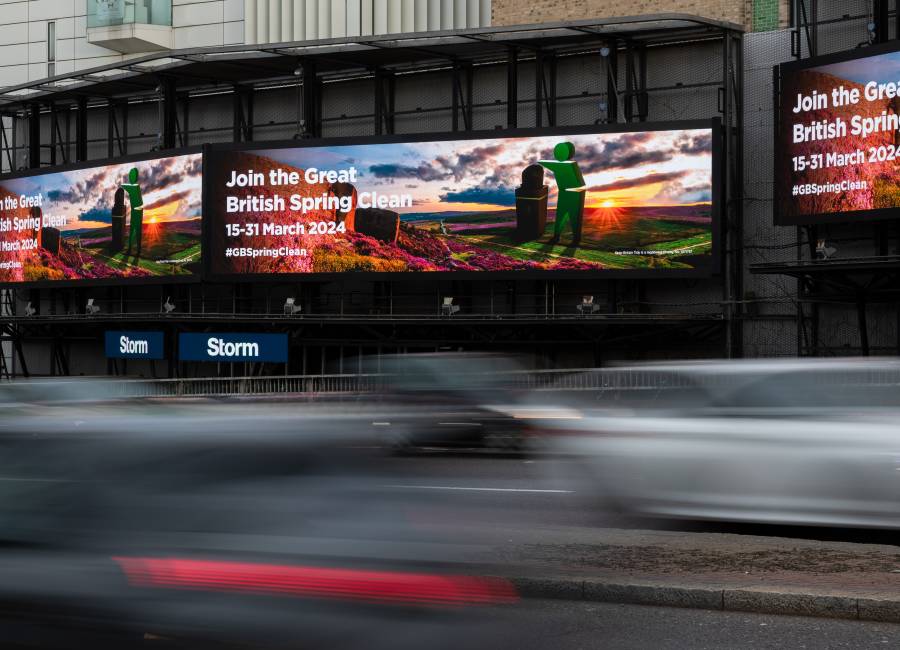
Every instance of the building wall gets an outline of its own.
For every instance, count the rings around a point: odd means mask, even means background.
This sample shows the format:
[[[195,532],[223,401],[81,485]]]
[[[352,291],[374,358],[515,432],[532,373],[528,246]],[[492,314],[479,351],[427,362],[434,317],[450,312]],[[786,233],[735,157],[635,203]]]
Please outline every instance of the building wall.
[[[492,0],[244,0],[244,36],[246,44],[334,38],[484,27],[491,24]]]
[[[141,54],[126,55],[89,43],[87,37],[86,0],[0,0],[0,86],[14,85],[48,77],[48,21],[56,22],[56,56],[55,71],[57,75],[122,61]],[[230,45],[242,43],[244,36],[244,0],[173,0],[173,38],[175,48]]]
[[[651,14],[676,13],[690,14],[743,25],[747,31],[763,31],[788,26],[790,0],[568,0],[564,2],[557,0],[531,0],[525,3],[518,0],[493,0],[492,11],[492,21],[494,25],[511,25]]]
[[[175,48],[252,44],[333,38],[349,36],[480,27],[490,25],[492,0],[172,0],[172,35]],[[0,86],[14,85],[51,76],[48,66],[48,21],[56,23],[56,60],[54,73],[58,75],[122,61],[142,54],[123,54],[88,42],[87,0],[0,0]]]

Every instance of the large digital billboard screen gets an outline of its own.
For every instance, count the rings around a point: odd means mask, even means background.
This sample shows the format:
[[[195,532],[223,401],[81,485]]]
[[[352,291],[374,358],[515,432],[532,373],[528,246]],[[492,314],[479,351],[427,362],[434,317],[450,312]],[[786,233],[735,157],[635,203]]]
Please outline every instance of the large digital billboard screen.
[[[782,225],[810,224],[840,221],[853,222],[896,217],[900,206],[900,51],[889,51],[897,45],[868,47],[864,57],[858,51],[785,64],[776,68],[776,96],[777,116],[775,150],[775,223]]]
[[[201,271],[202,153],[198,152],[126,162],[0,178],[0,283],[66,283],[170,280],[194,276]]]
[[[206,161],[207,208],[210,248],[207,258],[212,276],[233,278],[293,274],[449,272],[539,272],[699,275],[713,271],[716,128],[712,122],[636,128],[634,124],[603,132],[561,130],[406,140],[396,137],[377,140],[245,148],[212,148]]]

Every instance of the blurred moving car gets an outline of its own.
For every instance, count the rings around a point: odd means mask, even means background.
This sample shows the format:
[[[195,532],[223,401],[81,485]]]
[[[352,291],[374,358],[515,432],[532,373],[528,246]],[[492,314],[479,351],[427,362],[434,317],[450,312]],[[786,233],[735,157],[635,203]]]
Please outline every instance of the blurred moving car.
[[[109,399],[109,384],[37,382],[0,389],[4,415],[0,424],[0,621],[4,647],[115,648],[143,647],[147,637],[158,647],[363,648],[480,647],[502,637],[502,614],[490,608],[516,602],[516,591],[508,581],[487,577],[489,570],[464,561],[473,540],[434,525],[441,515],[430,493],[396,489],[383,455],[371,450],[370,410],[359,408],[203,400]],[[465,510],[455,509],[456,521],[465,521]]]
[[[509,405],[522,399],[524,394],[515,384],[516,373],[523,368],[521,361],[514,356],[482,353],[455,353],[422,353],[382,357],[379,361],[379,372],[383,374],[385,387],[378,399],[382,411],[387,410],[390,414],[373,422],[382,441],[397,452],[430,447],[482,447],[501,450],[520,450],[530,432],[523,422],[509,415]]]
[[[590,478],[589,488],[609,507],[632,514],[669,517],[811,525],[899,528],[900,520],[900,361],[865,359],[720,361],[657,365],[610,371],[610,389],[596,396],[581,419],[559,420],[554,448],[581,455]],[[630,390],[616,389],[616,372],[623,378],[628,372],[655,373],[659,389]]]

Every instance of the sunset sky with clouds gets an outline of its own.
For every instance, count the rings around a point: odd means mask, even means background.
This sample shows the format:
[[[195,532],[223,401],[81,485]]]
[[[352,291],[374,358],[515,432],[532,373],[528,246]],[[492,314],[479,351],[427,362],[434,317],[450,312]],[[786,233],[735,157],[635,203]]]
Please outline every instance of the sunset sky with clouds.
[[[581,168],[588,190],[586,201],[587,207],[607,207],[681,205],[710,202],[712,182],[712,146],[710,129],[595,134],[337,146],[262,150],[257,152],[278,162],[300,168],[343,169],[354,166],[358,172],[357,190],[411,194],[414,201],[413,207],[399,210],[408,213],[464,212],[505,209],[515,205],[515,188],[521,184],[521,174],[525,167],[542,159],[552,158],[553,146],[565,140],[575,145],[575,159]],[[551,187],[551,201],[556,195],[552,174],[547,172],[543,181]]]
[[[0,185],[15,196],[43,194],[44,199],[43,214],[65,216],[69,219],[65,231],[108,226],[111,222],[111,213],[116,189],[126,181],[131,168],[137,167],[143,196],[145,224],[199,219],[202,211],[202,154],[197,153],[156,159],[38,175],[0,181]]]

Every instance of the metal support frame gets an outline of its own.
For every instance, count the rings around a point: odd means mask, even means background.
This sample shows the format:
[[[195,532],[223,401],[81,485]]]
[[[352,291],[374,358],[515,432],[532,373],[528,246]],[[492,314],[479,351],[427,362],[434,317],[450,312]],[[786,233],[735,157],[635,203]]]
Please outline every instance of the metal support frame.
[[[315,59],[307,58],[302,61],[301,66],[303,82],[302,87],[302,136],[315,138],[322,137],[322,93],[321,82],[318,75],[318,67]]]
[[[626,41],[625,47],[626,61],[626,87],[624,95],[624,108],[625,120],[629,122],[638,121],[643,122],[647,120],[649,109],[649,97],[647,91],[647,49],[645,45]]]
[[[233,135],[236,142],[254,140],[254,93],[258,92],[256,86],[293,89],[292,84],[298,83],[298,136],[303,137],[320,137],[322,129],[322,104],[323,90],[328,90],[332,84],[323,86],[323,78],[332,81],[364,78],[371,72],[374,77],[374,129],[376,133],[388,134],[394,131],[394,107],[395,76],[411,71],[432,74],[439,71],[450,77],[452,105],[427,110],[443,111],[444,117],[449,107],[453,130],[462,131],[474,128],[474,108],[489,110],[502,121],[503,101],[502,79],[503,67],[506,67],[506,127],[519,127],[518,112],[519,101],[518,76],[521,50],[535,56],[535,95],[522,100],[535,108],[535,126],[552,126],[558,123],[557,96],[557,62],[568,56],[590,56],[592,65],[606,66],[605,90],[608,99],[606,107],[600,107],[601,117],[612,123],[624,118],[630,121],[646,120],[649,116],[649,96],[647,92],[647,47],[640,41],[644,37],[639,33],[617,33],[614,41],[603,34],[584,32],[593,35],[587,40],[581,34],[578,47],[562,46],[557,55],[553,48],[559,47],[559,42],[553,40],[532,44],[523,36],[513,44],[494,44],[489,58],[476,56],[467,58],[465,53],[458,59],[456,50],[443,54],[436,45],[434,52],[443,59],[438,63],[431,61],[419,68],[411,60],[404,62],[399,52],[404,49],[402,45],[385,46],[379,52],[390,51],[390,56],[377,61],[378,53],[362,54],[356,59],[357,68],[351,72],[335,71],[335,66],[345,63],[350,68],[352,51],[342,52],[333,56],[314,50],[299,55],[297,50],[291,51],[290,63],[284,60],[269,68],[275,72],[260,79],[229,75],[228,80],[220,79],[218,83],[234,84],[234,96]],[[494,325],[488,327],[482,322],[465,324],[464,319],[453,320],[439,325],[431,322],[408,324],[394,312],[394,293],[392,283],[386,286],[376,311],[387,317],[380,321],[363,324],[348,323],[342,318],[323,318],[306,328],[309,332],[318,331],[316,342],[323,345],[332,345],[332,339],[351,344],[365,344],[377,339],[379,348],[395,346],[427,347],[432,344],[457,342],[461,345],[534,345],[539,348],[541,341],[569,345],[591,344],[598,359],[602,356],[601,342],[611,341],[614,346],[626,340],[648,339],[664,343],[658,334],[668,326],[654,321],[651,314],[638,315],[626,324],[624,319],[612,318],[610,323],[588,320],[576,323],[556,322],[570,306],[560,304],[561,313],[557,313],[557,295],[564,295],[567,290],[564,282],[545,282],[546,294],[544,302],[547,318],[529,321],[515,322],[515,318],[505,321],[499,317]],[[727,354],[739,356],[742,349],[740,307],[734,306],[741,298],[740,224],[741,210],[740,196],[741,188],[740,148],[741,126],[740,38],[731,26],[718,28],[725,43],[722,86],[724,95],[723,112],[724,155],[721,176],[728,184],[722,198],[725,214],[725,240],[722,247],[726,252],[729,274],[725,283],[724,295],[729,306],[725,308],[727,320],[721,318],[709,319],[700,324],[689,324],[671,326],[685,332],[703,331],[717,345],[722,344],[727,330]],[[188,91],[194,93],[194,102],[198,101],[197,97],[205,92],[206,86],[189,82],[189,77],[178,77],[177,69],[161,72],[164,76],[160,96],[160,146],[169,147],[187,144],[188,112],[191,101]],[[77,102],[75,137],[75,157],[80,160],[87,158],[87,97],[75,98],[71,94],[65,97],[42,96],[40,103],[24,104],[26,108],[36,106],[37,115],[46,111],[54,100],[60,109],[67,102]],[[114,157],[128,152],[128,105],[120,91],[109,103],[109,156]],[[615,311],[620,304],[627,304],[632,298],[640,304],[644,287],[641,283],[622,283],[610,282],[608,295]],[[205,325],[190,323],[188,314],[166,323],[170,377],[180,373],[176,360],[174,343],[178,329],[189,329]],[[248,284],[243,289],[249,292],[246,296],[238,289],[231,297],[233,315],[246,314],[248,319],[241,322],[261,323],[252,312],[253,286]],[[497,71],[502,75],[498,98],[482,104],[475,103],[474,82],[494,78]],[[60,328],[53,324],[51,331],[60,340],[83,323],[74,314],[72,319],[59,318]],[[472,296],[473,285],[467,281],[459,285],[455,285],[448,295],[458,295],[472,303],[474,298],[483,299],[484,295]],[[149,73],[143,77],[144,84],[132,101],[139,102],[152,99],[153,75]],[[524,314],[533,307],[526,297],[514,295],[510,301],[515,312],[521,309]],[[54,351],[56,372],[68,372],[67,358]],[[304,282],[302,291],[296,292],[301,299],[321,288],[317,283]],[[622,79],[625,89],[621,93],[619,89],[620,56],[626,67]],[[601,45],[610,48],[604,61],[597,61]],[[59,294],[62,300],[71,299],[75,292],[64,289]],[[26,318],[22,322],[30,336],[36,330]],[[105,97],[100,89],[92,88],[92,97],[98,98]],[[491,74],[482,74],[481,66],[494,66]],[[598,92],[584,92],[585,96],[602,97],[603,89]],[[337,330],[346,329],[348,338],[330,325],[323,328],[321,323],[332,323]],[[317,311],[305,308],[304,317]],[[271,54],[285,57],[287,52],[272,52]],[[235,69],[240,69],[241,63],[229,63]],[[624,107],[619,107],[619,95],[624,101]],[[201,312],[203,309],[203,288],[201,288]],[[370,115],[350,117],[372,119]],[[59,121],[56,128],[57,136],[61,131]],[[535,304],[538,312],[540,300],[536,299]],[[39,146],[40,131],[38,127],[37,141]],[[589,120],[594,120],[595,114],[591,112]],[[476,66],[480,78],[475,79]],[[129,315],[132,322],[139,322]],[[685,344],[691,344],[688,336]],[[40,165],[40,150],[37,158]],[[629,343],[623,346],[631,349]],[[40,116],[35,121],[39,125]],[[211,297],[213,304],[217,298]],[[708,31],[705,38],[711,37]],[[125,319],[124,309],[121,318]],[[491,295],[493,306],[493,289]]]
[[[68,106],[60,108],[55,105],[57,104],[50,102],[50,115],[51,137],[50,146],[50,166],[57,165],[60,161],[64,164],[68,164],[70,160],[69,154],[71,138],[71,111]],[[61,123],[61,116],[64,116],[63,121],[65,125],[64,132]]]
[[[607,91],[606,122],[615,124],[618,120],[619,97],[618,84],[618,45],[616,41],[612,40],[607,43],[608,53],[606,57]]]
[[[233,95],[233,133],[232,137],[234,142],[244,142],[253,140],[253,119],[254,97],[252,89],[237,85],[235,85]]]
[[[66,376],[70,375],[68,355],[64,340],[58,338],[54,338],[51,343],[51,359],[50,372],[51,376]]]
[[[473,100],[474,68],[469,64],[461,64],[454,62],[452,70],[451,122],[453,131],[460,131],[460,116],[462,116],[463,130],[471,130],[473,123]]]
[[[723,212],[722,239],[724,250],[724,275],[723,298],[725,302],[726,334],[727,355],[731,358],[743,357],[743,322],[744,312],[743,297],[743,155],[742,144],[743,122],[742,90],[743,86],[742,35],[723,31],[723,85],[721,95],[722,99],[723,129],[722,147],[723,151],[722,198]]]
[[[547,126],[556,126],[557,102],[556,82],[557,74],[557,61],[554,55],[538,49],[535,58],[535,126],[539,127],[544,126],[544,116],[546,111]]]
[[[80,162],[88,160],[88,116],[87,97],[80,97],[77,102],[76,115],[76,128],[75,159]]]
[[[127,100],[119,100],[112,99],[108,101],[107,112],[108,116],[107,125],[107,139],[108,157],[112,158],[118,155],[125,155],[128,151],[128,104]]]
[[[889,17],[889,0],[873,0],[873,5],[874,39],[876,43],[886,43],[889,39],[890,24]]]
[[[177,146],[179,129],[177,86],[176,79],[167,76],[160,79],[159,101],[160,105],[159,116],[159,129],[158,144],[160,149],[171,149]]]
[[[395,98],[396,80],[394,74],[377,67],[374,74],[375,91],[374,96],[374,131],[376,135],[395,133]]]
[[[798,59],[803,58],[802,45],[802,36],[806,37],[808,56],[817,56],[818,52],[818,0],[794,0],[793,6],[795,14],[791,17],[794,27],[791,33],[791,46],[792,56]],[[887,0],[882,0],[886,5]],[[874,0],[877,4],[880,0]]]
[[[506,86],[507,94],[507,115],[506,124],[507,128],[517,128],[518,124],[518,49],[514,46],[508,46],[507,71],[507,82]]]
[[[18,116],[14,113],[0,115],[0,149],[0,156],[5,157],[6,171],[11,172],[17,170],[16,161],[16,135]],[[6,127],[8,122],[9,128]]]
[[[41,112],[41,108],[40,104],[35,102],[30,105],[29,118],[28,167],[33,169],[41,167],[41,130],[40,126]]]

